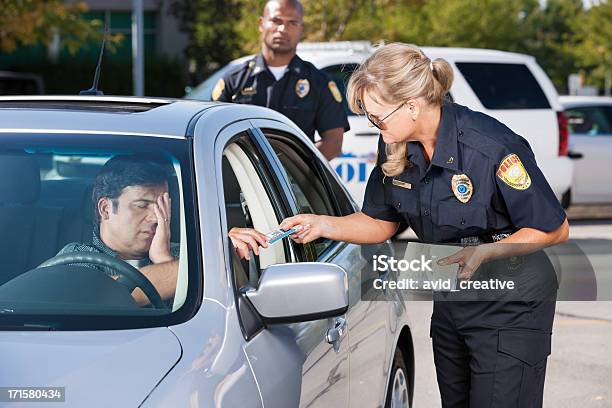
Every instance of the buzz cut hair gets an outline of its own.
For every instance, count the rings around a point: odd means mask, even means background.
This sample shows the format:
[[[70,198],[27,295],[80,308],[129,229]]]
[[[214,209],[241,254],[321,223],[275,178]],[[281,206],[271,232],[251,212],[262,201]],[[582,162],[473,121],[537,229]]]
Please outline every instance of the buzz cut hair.
[[[267,0],[264,6],[263,16],[264,14],[265,16],[268,9],[268,5],[271,3],[283,3],[288,5],[295,10],[299,12],[302,17],[303,17],[304,13],[304,8],[302,4],[299,0]]]

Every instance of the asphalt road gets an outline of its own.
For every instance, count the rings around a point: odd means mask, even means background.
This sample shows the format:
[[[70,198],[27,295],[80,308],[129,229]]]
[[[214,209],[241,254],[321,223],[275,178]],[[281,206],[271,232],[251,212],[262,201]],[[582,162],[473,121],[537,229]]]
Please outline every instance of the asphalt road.
[[[604,298],[611,301],[561,301],[557,303],[553,332],[552,353],[548,361],[544,403],[544,407],[557,408],[571,407],[590,408],[612,407],[612,291],[606,287],[612,282],[612,219],[586,219],[578,220],[572,216],[570,231],[570,239],[580,247],[586,254],[594,268],[598,284],[598,298]],[[411,302],[410,307],[414,342],[416,371],[414,403],[415,408],[441,407],[437,385],[429,332],[429,325],[432,309],[432,303],[427,301]]]

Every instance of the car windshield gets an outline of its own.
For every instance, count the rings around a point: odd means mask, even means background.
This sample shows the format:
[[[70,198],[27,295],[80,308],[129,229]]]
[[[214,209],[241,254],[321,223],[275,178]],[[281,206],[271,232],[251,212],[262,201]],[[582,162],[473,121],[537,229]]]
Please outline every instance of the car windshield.
[[[194,304],[199,282],[192,264],[196,253],[190,146],[189,140],[135,136],[84,135],[3,134],[0,157],[0,329],[43,329],[59,330],[127,328],[163,326],[182,319]]]

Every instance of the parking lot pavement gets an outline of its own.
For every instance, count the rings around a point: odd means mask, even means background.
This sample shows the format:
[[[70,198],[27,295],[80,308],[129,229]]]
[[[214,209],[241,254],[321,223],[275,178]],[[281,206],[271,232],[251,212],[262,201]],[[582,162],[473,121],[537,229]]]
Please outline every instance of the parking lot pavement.
[[[612,407],[612,301],[579,302],[575,301],[559,301],[557,305],[553,331],[552,353],[548,361],[544,403],[544,407],[557,408],[573,407],[588,408]],[[414,408],[435,408],[441,406],[438,392],[429,331],[429,326],[432,309],[432,301],[410,302],[410,314],[412,323],[416,370],[414,404]],[[575,219],[570,222],[570,239],[583,249],[594,265],[600,269],[595,274],[603,274],[610,270],[609,257],[602,257],[609,240],[609,250],[607,254],[612,256],[612,219],[594,220],[579,220]]]
[[[552,353],[548,361],[545,391],[544,406],[552,408],[591,408],[612,407],[612,353],[609,348],[612,341],[612,302],[558,302],[553,331]],[[433,408],[441,406],[437,384],[429,331],[429,324],[432,308],[432,301],[411,302],[410,308],[412,320],[416,370],[414,404],[415,408]]]

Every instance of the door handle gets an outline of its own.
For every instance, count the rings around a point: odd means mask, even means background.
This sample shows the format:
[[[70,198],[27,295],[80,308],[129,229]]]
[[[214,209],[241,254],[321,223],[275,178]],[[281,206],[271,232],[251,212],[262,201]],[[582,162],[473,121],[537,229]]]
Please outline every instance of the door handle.
[[[333,345],[335,351],[339,352],[340,345],[340,341],[344,336],[346,329],[346,319],[342,317],[336,317],[338,318],[328,320],[330,327],[327,332],[326,336],[326,340],[328,343]]]
[[[575,152],[570,150],[569,152],[568,150],[568,157],[571,159],[576,160],[574,159],[579,159],[583,158],[583,154],[579,152]]]

